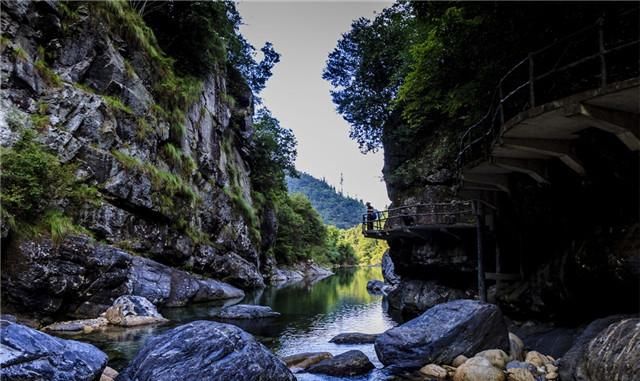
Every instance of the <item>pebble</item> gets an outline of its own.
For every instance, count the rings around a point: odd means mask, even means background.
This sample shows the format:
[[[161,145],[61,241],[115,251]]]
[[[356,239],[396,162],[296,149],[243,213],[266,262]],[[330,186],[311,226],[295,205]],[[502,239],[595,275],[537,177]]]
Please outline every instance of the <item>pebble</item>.
[[[438,379],[446,379],[448,375],[448,374],[447,370],[442,367],[435,364],[428,364],[420,369],[419,372],[424,375],[428,377],[432,377]]]

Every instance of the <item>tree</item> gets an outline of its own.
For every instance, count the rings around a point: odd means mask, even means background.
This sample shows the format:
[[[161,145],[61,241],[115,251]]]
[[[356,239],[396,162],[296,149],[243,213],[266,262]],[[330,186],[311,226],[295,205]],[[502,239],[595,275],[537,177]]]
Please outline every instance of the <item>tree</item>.
[[[250,163],[252,171],[251,179],[254,190],[266,194],[274,192],[286,193],[285,175],[296,175],[295,164],[294,164],[297,154],[296,146],[297,142],[292,130],[281,127],[279,121],[273,117],[269,110],[262,107],[257,113],[254,119],[254,129],[253,148]]]
[[[373,151],[380,148],[383,128],[392,110],[392,102],[396,95],[405,71],[407,62],[406,57],[407,49],[412,39],[413,31],[413,18],[406,3],[398,3],[384,11],[373,20],[361,18],[353,22],[351,31],[342,35],[334,51],[329,55],[326,67],[323,72],[323,79],[329,81],[334,88],[330,93],[338,111],[351,126],[350,137],[358,142],[360,149],[364,152]]]

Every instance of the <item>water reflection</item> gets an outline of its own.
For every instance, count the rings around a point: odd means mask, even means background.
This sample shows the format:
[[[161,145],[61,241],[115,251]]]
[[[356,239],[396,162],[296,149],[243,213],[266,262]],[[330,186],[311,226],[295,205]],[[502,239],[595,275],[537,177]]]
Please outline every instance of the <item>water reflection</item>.
[[[241,303],[267,305],[281,313],[281,317],[265,319],[224,321],[236,325],[249,332],[280,356],[309,351],[327,351],[337,355],[353,348],[361,350],[379,367],[381,366],[377,359],[372,345],[338,345],[327,342],[338,333],[349,332],[380,333],[396,325],[383,309],[380,296],[370,295],[366,290],[366,283],[371,279],[382,279],[379,267],[365,268],[339,269],[335,275],[316,282],[302,282],[281,288],[274,287],[249,293]],[[195,320],[215,320],[211,314],[226,305],[240,302],[235,300],[224,303],[214,303],[194,305],[187,307],[162,309],[162,314],[172,322],[161,326],[132,329],[115,329],[81,336],[76,339],[94,343],[110,355],[110,366],[121,369],[135,354],[147,338],[160,333],[174,326]],[[335,378],[306,374],[297,374],[299,380],[331,380]],[[378,370],[364,379],[374,380],[387,378]]]

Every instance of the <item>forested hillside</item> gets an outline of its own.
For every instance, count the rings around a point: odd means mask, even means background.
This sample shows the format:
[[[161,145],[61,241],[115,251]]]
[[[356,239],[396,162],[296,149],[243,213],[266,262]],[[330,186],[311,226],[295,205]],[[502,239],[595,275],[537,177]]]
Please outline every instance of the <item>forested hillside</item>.
[[[361,215],[365,212],[366,208],[362,201],[339,193],[333,186],[329,185],[326,181],[318,179],[306,173],[300,173],[299,178],[291,177],[286,178],[289,193],[302,193],[310,200],[311,204],[318,212],[326,224],[345,229],[361,223]]]

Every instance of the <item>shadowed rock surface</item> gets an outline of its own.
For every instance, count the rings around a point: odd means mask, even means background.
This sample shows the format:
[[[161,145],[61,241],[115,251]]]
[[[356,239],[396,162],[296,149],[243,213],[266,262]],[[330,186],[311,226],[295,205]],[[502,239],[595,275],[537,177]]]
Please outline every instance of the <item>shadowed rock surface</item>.
[[[559,361],[559,374],[562,381],[606,381],[611,380],[630,381],[640,379],[640,361],[638,357],[640,353],[640,319],[617,315],[596,320],[590,324],[578,338],[572,347]]]
[[[389,307],[393,309],[401,312],[404,317],[408,318],[412,318],[420,314],[430,308],[439,304],[448,302],[459,299],[469,298],[471,294],[459,289],[452,288],[444,286],[435,281],[407,280],[402,280],[388,295]]]
[[[149,259],[131,255],[120,249],[95,242],[85,237],[68,237],[55,248],[49,240],[33,241],[23,241],[11,248],[12,254],[3,264],[2,281],[3,293],[16,308],[30,312],[37,311],[44,315],[65,313],[75,317],[96,317],[112,305],[114,300],[122,295],[136,295],[144,297],[156,305],[179,306],[187,303],[240,297],[244,295],[243,291],[222,282],[206,278],[166,266]]]
[[[232,325],[208,321],[196,321],[176,328],[161,335],[149,339],[127,368],[118,375],[116,381],[150,381],[195,380],[211,381],[216,380],[270,380],[295,381],[295,378],[286,365],[249,334]]]
[[[456,356],[461,354],[470,357],[485,349],[498,349],[509,350],[508,331],[501,312],[497,306],[470,300],[459,300],[437,305],[416,318],[389,330],[379,336],[375,342],[375,349],[379,359],[384,365],[399,368],[416,369],[430,363],[441,364],[450,364]]]
[[[0,362],[2,366],[0,373],[2,380],[91,381],[97,381],[107,363],[107,355],[92,345],[71,340],[66,340],[54,337],[22,325],[13,323],[5,320],[0,320],[0,341],[2,345],[0,349]]]
[[[363,352],[356,350],[352,350],[322,361],[308,368],[306,372],[313,373],[320,373],[338,377],[353,376],[364,374],[374,369],[374,366]]]

